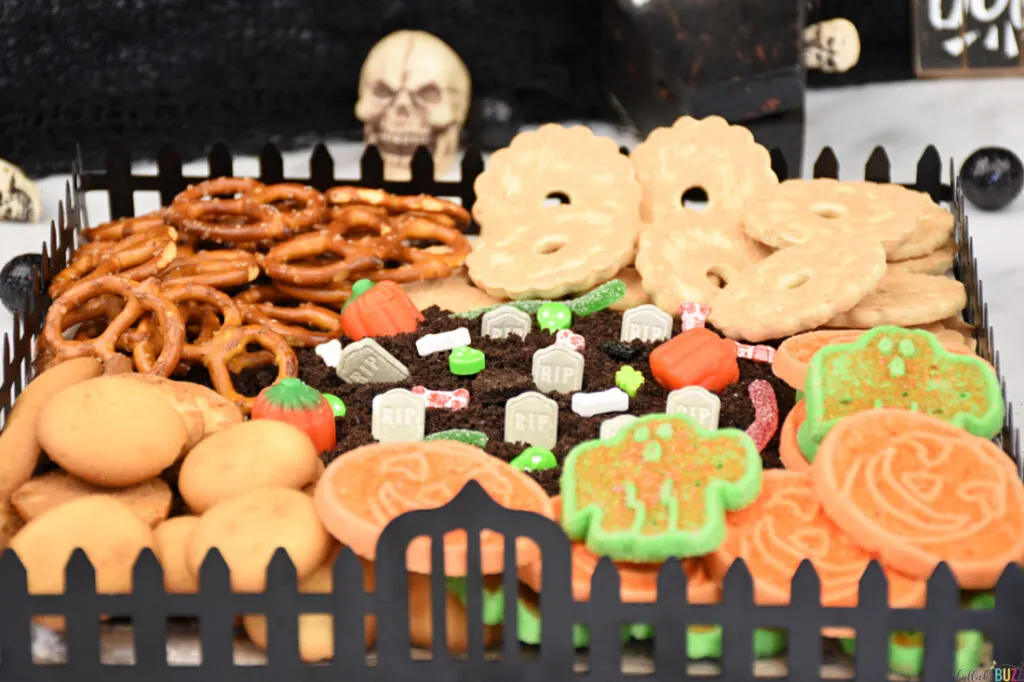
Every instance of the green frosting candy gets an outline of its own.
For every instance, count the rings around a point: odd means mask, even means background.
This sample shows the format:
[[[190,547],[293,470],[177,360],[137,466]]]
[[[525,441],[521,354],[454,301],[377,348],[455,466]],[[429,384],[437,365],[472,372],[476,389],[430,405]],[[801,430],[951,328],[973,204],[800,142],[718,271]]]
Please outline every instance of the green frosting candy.
[[[818,351],[810,361],[805,383],[806,420],[797,433],[799,447],[809,462],[813,462],[818,448],[830,429],[842,418],[865,410],[881,408],[897,408],[924,412],[987,439],[994,437],[1002,427],[1005,414],[1005,406],[997,376],[991,366],[979,357],[952,353],[946,350],[930,332],[883,325],[866,332],[852,343],[829,345]]]
[[[324,393],[323,396],[331,407],[334,417],[339,418],[345,417],[347,413],[347,409],[343,400],[334,394]]]
[[[554,454],[549,450],[536,446],[532,446],[527,448],[521,453],[509,462],[512,467],[525,472],[548,470],[556,468],[558,464]]]
[[[641,386],[645,383],[645,379],[642,373],[630,366],[626,365],[621,367],[616,372],[615,377],[616,386],[626,393],[631,397],[635,397]]]
[[[469,444],[482,449],[487,445],[489,438],[485,433],[479,431],[464,429],[451,429],[429,434],[423,439],[427,441],[436,440],[445,440],[456,441]]]
[[[477,374],[485,369],[486,365],[486,357],[483,351],[466,346],[462,346],[452,350],[449,356],[449,369],[451,373],[457,376],[471,376]]]

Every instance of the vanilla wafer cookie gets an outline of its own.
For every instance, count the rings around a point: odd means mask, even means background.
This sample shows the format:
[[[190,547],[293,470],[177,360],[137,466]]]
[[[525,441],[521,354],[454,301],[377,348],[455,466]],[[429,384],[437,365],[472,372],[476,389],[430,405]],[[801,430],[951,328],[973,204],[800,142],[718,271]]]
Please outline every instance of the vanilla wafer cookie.
[[[926,324],[958,314],[966,306],[967,300],[965,287],[961,282],[942,276],[901,273],[892,273],[882,278],[877,287],[852,308],[839,314],[827,323],[826,327],[837,328],[868,329],[876,326],[891,325],[907,327]]]
[[[888,266],[888,273],[901,273],[943,275],[952,267],[957,250],[956,242],[950,239],[947,243],[931,253],[918,257],[896,262],[890,262]]]
[[[917,228],[921,204],[911,191],[896,185],[865,182],[846,182],[825,178],[811,180],[793,179],[760,191],[745,204],[741,214],[748,236],[773,248],[780,249],[803,243],[820,237],[841,236],[855,236],[864,240],[881,242],[887,254],[893,253]]]
[[[737,214],[724,211],[690,212],[673,229],[667,220],[654,224],[641,235],[635,266],[641,275],[644,288],[656,305],[673,315],[684,301],[706,303],[723,287],[732,281],[749,265],[761,261],[771,253],[769,249],[747,237]]]
[[[723,117],[711,116],[701,119],[685,116],[676,120],[672,126],[657,128],[629,155],[643,189],[642,218],[647,224],[674,219],[685,209],[681,198],[689,189],[702,188],[708,197],[707,210],[740,210],[748,197],[763,189],[778,184],[778,179],[771,167],[771,159],[768,150],[756,142],[749,129],[736,125],[730,125]]]
[[[483,238],[501,237],[518,228],[544,225],[551,216],[573,211],[577,207],[623,217],[623,229],[631,229],[629,217],[637,214],[641,193],[632,164],[612,139],[597,136],[587,127],[546,124],[533,131],[521,132],[514,137],[508,147],[495,151],[490,157],[485,169],[474,182],[476,198],[472,211]],[[556,198],[564,199],[568,203],[553,203]]]
[[[834,234],[785,248],[750,266],[711,299],[709,322],[728,337],[753,342],[782,338],[819,327],[855,305],[874,289],[886,271],[885,253],[880,243],[853,236]]]

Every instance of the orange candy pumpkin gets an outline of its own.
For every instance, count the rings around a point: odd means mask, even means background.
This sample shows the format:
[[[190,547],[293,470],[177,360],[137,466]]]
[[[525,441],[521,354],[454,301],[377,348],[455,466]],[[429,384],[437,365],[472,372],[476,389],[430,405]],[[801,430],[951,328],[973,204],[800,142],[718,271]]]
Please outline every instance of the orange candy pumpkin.
[[[352,297],[343,309],[341,316],[341,327],[346,336],[355,342],[367,337],[383,337],[416,331],[420,322],[424,319],[417,307],[398,283],[391,281],[382,281],[367,287],[362,281],[354,283]]]
[[[740,379],[735,342],[721,337],[712,331],[700,326],[683,332],[658,346],[649,354],[649,365],[655,380],[664,388],[671,391],[688,386],[700,386],[712,392],[719,392]]]

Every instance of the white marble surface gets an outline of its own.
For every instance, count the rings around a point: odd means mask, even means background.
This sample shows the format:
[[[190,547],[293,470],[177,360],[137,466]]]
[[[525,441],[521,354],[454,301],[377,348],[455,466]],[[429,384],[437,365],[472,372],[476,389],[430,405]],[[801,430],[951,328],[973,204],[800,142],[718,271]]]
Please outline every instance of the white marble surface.
[[[1014,79],[925,81],[856,87],[809,93],[805,170],[807,174],[822,146],[832,146],[840,162],[840,178],[862,178],[863,165],[874,146],[883,144],[889,153],[894,181],[913,180],[917,161],[927,145],[935,143],[944,159],[953,158],[958,165],[974,148],[1000,144],[1024,156],[1024,79]],[[999,214],[970,211],[970,225],[1002,366],[1018,419],[1024,398],[1024,317],[1019,314],[1024,308],[1024,218],[1024,197]],[[0,242],[0,263],[22,252],[37,251],[46,237],[59,200],[63,199],[66,176],[54,176],[38,181],[44,204],[44,222],[35,225],[5,224]],[[359,144],[329,144],[339,176],[358,174]],[[308,172],[308,150],[285,155],[285,174],[298,176]],[[107,208],[101,196],[92,196],[87,204],[92,225],[105,220]],[[242,175],[256,172],[255,158],[239,159],[234,170]],[[156,195],[144,197],[137,195],[137,211],[157,208]],[[0,308],[0,330],[9,331],[13,320],[7,311]],[[204,160],[190,165],[192,172],[202,173],[206,164]],[[139,169],[155,173],[154,164],[139,164]],[[635,140],[621,136],[622,144],[635,144]],[[616,134],[614,130],[602,128],[601,133]]]

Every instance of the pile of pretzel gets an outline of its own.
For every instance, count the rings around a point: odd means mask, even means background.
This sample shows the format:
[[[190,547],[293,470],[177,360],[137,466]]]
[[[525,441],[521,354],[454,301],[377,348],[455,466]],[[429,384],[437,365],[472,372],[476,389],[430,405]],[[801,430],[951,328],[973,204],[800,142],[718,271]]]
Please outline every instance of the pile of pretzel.
[[[409,282],[446,277],[462,265],[471,245],[463,233],[471,218],[459,205],[430,196],[396,196],[380,190],[341,186],[322,192],[292,182],[266,185],[250,178],[219,178],[188,187],[165,208],[143,216],[114,221],[84,230],[85,244],[74,253],[69,266],[52,279],[48,293],[53,300],[39,345],[43,366],[86,354],[108,359],[119,352],[130,354],[138,371],[168,376],[198,362],[206,366],[218,391],[245,407],[249,403],[232,388],[230,373],[249,367],[276,364],[282,376],[296,376],[297,362],[291,346],[312,347],[340,335],[340,310],[357,279]],[[251,344],[261,345],[264,350],[249,352]]]

